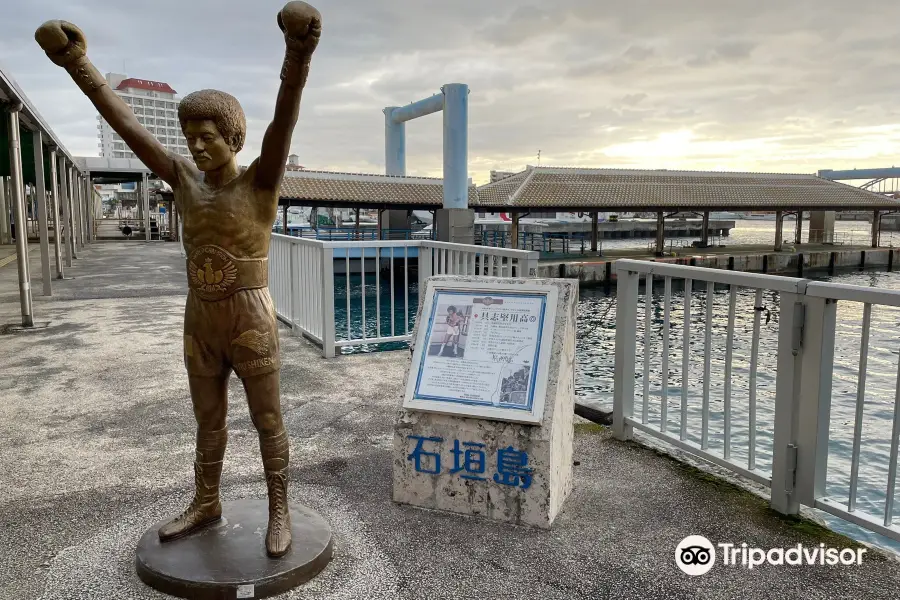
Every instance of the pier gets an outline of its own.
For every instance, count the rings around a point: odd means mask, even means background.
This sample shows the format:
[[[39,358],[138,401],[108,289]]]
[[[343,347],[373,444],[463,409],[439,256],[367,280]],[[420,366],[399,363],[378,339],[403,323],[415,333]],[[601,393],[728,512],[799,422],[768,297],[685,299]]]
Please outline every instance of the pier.
[[[551,532],[398,506],[391,501],[391,429],[408,362],[408,352],[386,352],[322,359],[317,348],[285,328],[281,330],[284,419],[292,437],[291,493],[332,522],[341,552],[321,577],[284,598],[316,598],[519,597],[524,584],[530,596],[559,600],[627,597],[667,600],[695,596],[699,587],[709,597],[728,597],[737,588],[746,599],[857,597],[892,600],[900,564],[869,548],[862,565],[850,567],[719,567],[700,578],[687,578],[674,566],[673,548],[690,532],[715,540],[771,548],[849,546],[853,543],[805,520],[778,516],[762,496],[720,481],[652,449],[614,439],[611,430],[578,420],[575,433],[574,491]],[[193,420],[184,368],[180,360],[183,304],[187,289],[182,259],[174,243],[110,242],[90,245],[52,297],[36,297],[36,325],[31,331],[7,330],[0,337],[5,359],[0,365],[0,381],[5,382],[0,441],[0,516],[3,520],[0,598],[59,600],[82,597],[86,588],[92,600],[158,599],[133,573],[133,547],[146,528],[184,505],[193,493],[190,465],[193,455]],[[246,405],[232,401],[229,419],[232,433],[222,483],[232,497],[264,498],[266,488],[258,472],[258,449]],[[16,271],[0,267],[0,323],[18,319]],[[460,577],[460,573],[482,571],[488,564],[490,577]],[[233,378],[231,394],[239,398],[240,382]]]
[[[657,257],[645,249],[626,249],[605,251],[603,256],[586,255],[563,258],[548,258],[540,261],[538,271],[541,277],[559,277],[576,278],[584,285],[604,285],[616,281],[615,263],[622,259],[632,259],[743,272],[797,276],[812,272],[834,273],[841,270],[873,268],[891,270],[900,265],[900,248],[874,248],[862,246],[853,247],[818,244],[802,244],[777,253],[765,245],[738,245],[700,250],[689,247],[672,247],[667,256]]]

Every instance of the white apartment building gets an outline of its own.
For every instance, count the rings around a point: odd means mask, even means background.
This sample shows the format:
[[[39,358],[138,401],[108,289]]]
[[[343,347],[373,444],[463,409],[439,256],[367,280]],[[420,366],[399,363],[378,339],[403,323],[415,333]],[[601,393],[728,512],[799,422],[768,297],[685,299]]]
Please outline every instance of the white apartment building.
[[[190,157],[177,115],[177,110],[180,99],[176,97],[176,92],[167,83],[131,78],[121,74],[107,73],[106,78],[111,88],[131,107],[139,122],[153,134],[168,151]],[[102,117],[98,114],[99,145],[102,157],[119,158],[136,158],[121,138]]]

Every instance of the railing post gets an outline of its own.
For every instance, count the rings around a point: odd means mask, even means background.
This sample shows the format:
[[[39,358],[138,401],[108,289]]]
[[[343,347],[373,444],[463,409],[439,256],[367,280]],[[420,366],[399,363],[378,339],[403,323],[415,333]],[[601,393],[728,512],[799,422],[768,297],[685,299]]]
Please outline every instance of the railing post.
[[[803,384],[799,389],[797,445],[798,449],[796,478],[797,502],[812,507],[816,498],[824,496],[826,481],[835,338],[837,300],[806,296],[805,322],[800,362]]]
[[[538,263],[540,254],[537,252],[530,252],[527,258],[523,261],[525,264],[525,273],[524,277],[529,278],[533,278],[537,277],[538,271]]]
[[[635,363],[636,325],[639,283],[639,274],[622,269],[617,269],[616,335],[614,381],[614,402],[613,425],[614,435],[621,440],[631,439],[633,434],[632,427],[625,423],[625,419],[633,416]]]
[[[433,249],[424,242],[418,248],[418,257],[419,293],[423,295],[425,288],[427,279],[432,276],[433,254]],[[484,254],[481,259],[484,260]]]
[[[781,293],[780,298],[776,388],[771,489],[771,508],[783,514],[798,514],[799,502],[795,489],[795,478],[798,452],[797,441],[799,426],[798,398],[801,385],[801,342],[804,330],[804,307],[802,294]]]
[[[323,354],[324,358],[334,358],[338,352],[335,346],[335,318],[334,295],[334,249],[330,247],[324,247],[321,252],[322,296],[322,334]],[[348,313],[347,318],[351,318]]]
[[[288,287],[289,317],[294,335],[302,335],[302,328],[300,323],[302,310],[301,291],[301,271],[304,266],[299,255],[302,247],[299,243],[294,243],[290,238],[283,241],[288,245],[289,261],[289,274],[287,283]],[[307,273],[307,277],[311,276]]]

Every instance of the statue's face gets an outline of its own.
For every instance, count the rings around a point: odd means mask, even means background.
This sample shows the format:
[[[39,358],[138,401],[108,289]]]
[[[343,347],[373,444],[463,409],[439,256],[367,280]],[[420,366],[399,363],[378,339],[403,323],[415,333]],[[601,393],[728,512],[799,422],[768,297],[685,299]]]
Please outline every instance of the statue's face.
[[[189,150],[197,167],[202,171],[214,171],[229,163],[234,157],[234,151],[231,142],[223,137],[212,120],[190,120],[185,123],[184,132]]]

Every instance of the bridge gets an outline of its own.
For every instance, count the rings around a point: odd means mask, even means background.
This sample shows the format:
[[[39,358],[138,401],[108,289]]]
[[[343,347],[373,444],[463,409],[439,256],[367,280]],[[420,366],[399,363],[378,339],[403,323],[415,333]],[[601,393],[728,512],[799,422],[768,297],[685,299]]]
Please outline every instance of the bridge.
[[[818,172],[819,177],[833,181],[848,182],[862,189],[894,197],[900,194],[900,168],[892,167],[888,168],[880,168],[837,170],[825,169]]]

